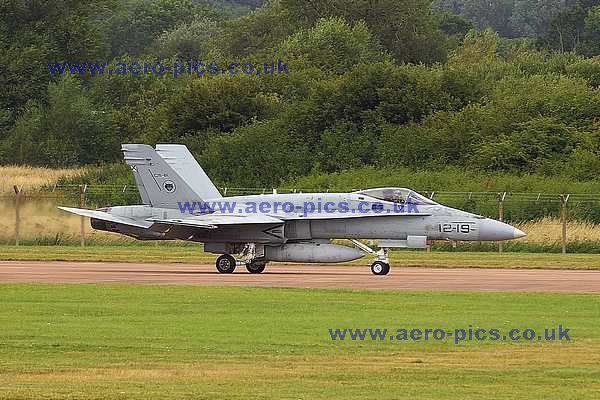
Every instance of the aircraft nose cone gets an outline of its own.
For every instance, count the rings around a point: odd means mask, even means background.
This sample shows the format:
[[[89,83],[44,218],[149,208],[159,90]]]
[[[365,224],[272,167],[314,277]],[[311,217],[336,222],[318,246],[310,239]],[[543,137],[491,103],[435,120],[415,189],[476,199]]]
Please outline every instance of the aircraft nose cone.
[[[515,228],[514,229],[514,239],[518,239],[527,236],[526,233],[525,233],[519,229]]]
[[[480,221],[479,226],[479,235],[481,241],[501,241],[517,239],[526,236],[526,234],[520,230],[508,224],[491,219],[485,219]]]

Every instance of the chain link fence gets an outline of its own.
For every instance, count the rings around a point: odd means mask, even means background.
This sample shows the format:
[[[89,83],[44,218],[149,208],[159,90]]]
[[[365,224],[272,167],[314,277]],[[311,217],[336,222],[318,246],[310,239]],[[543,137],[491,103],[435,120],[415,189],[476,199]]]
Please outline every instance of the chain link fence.
[[[40,243],[46,244],[79,243],[83,245],[90,242],[107,241],[130,241],[131,239],[90,230],[89,223],[82,218],[58,210],[57,206],[95,208],[113,205],[128,205],[141,203],[136,186],[92,185],[55,185],[36,189],[12,186],[12,190],[0,193],[0,210],[2,217],[0,225],[0,242],[5,244]],[[429,190],[420,190],[422,194],[442,204],[525,227],[524,231],[536,231],[535,237],[526,239],[530,241],[550,242],[560,246],[565,253],[569,243],[575,241],[597,242],[600,251],[600,194],[484,192],[449,192]],[[220,187],[220,191],[226,196],[277,193],[311,193],[324,191],[307,188],[260,188]]]

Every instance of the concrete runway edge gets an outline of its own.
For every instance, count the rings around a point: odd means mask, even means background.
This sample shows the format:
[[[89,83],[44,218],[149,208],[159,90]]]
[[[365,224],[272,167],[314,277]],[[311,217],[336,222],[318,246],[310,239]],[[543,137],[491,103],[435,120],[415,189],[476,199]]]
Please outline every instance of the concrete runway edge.
[[[314,288],[359,289],[385,289],[431,291],[512,291],[537,292],[600,293],[600,271],[574,270],[501,269],[461,268],[452,269],[434,268],[393,268],[388,276],[373,276],[368,267],[356,267],[328,265],[269,265],[263,274],[249,274],[243,266],[238,266],[234,274],[218,274],[213,265],[78,262],[0,261],[0,283],[109,283],[197,285]]]

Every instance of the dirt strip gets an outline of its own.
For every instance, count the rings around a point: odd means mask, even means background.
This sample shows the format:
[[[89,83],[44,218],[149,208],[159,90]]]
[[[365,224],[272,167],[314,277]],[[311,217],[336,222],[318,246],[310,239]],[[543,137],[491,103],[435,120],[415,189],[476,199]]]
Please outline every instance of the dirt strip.
[[[213,265],[69,262],[4,261],[0,263],[0,283],[118,283],[208,285],[213,286],[242,286],[320,288],[375,289],[387,289],[437,291],[524,291],[549,292],[600,293],[600,271],[548,270],[531,269],[407,268],[394,267],[388,276],[373,276],[368,267],[358,267],[323,265],[269,265],[263,274],[249,274],[243,266],[238,266],[234,274],[218,274]]]

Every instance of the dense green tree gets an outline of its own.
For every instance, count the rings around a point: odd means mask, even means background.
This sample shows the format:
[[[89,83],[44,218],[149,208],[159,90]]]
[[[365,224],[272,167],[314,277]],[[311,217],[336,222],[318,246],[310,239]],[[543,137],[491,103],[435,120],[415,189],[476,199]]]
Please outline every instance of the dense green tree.
[[[451,57],[450,62],[456,64],[478,64],[489,63],[497,59],[498,55],[498,48],[499,38],[497,34],[490,29],[487,29],[480,33],[472,30],[465,36],[463,45],[454,52]]]
[[[119,142],[177,142],[187,144],[216,179],[226,184],[274,185],[293,176],[347,170],[369,165],[428,169],[446,167],[550,175],[561,173],[581,179],[595,179],[600,168],[600,58],[594,57],[600,50],[600,8],[597,0],[442,0],[432,9],[429,0],[376,1],[310,0],[273,0],[241,17],[226,16],[228,4],[215,11],[210,2],[179,0],[20,1],[14,0],[0,4],[0,162],[65,165],[103,162],[120,159]],[[218,62],[222,68],[231,62],[275,63],[278,58],[289,64],[289,74],[231,75],[118,74],[49,76],[45,62],[108,60],[108,69],[116,70],[118,62],[158,62],[170,66],[189,57]],[[254,0],[233,1],[227,3],[256,7]]]
[[[224,22],[210,44],[214,51],[226,57],[236,58],[243,57],[253,54],[267,51],[280,43],[303,26],[299,21],[294,19],[286,8],[281,5],[280,1],[276,0],[269,2],[262,7],[247,15]]]
[[[375,126],[366,126],[361,130],[350,122],[340,121],[331,128],[327,128],[321,135],[319,151],[316,155],[316,162],[318,170],[330,172],[355,168],[368,164],[372,164],[375,157],[375,147],[378,136],[378,128]]]
[[[446,38],[439,29],[437,20],[430,8],[430,0],[403,0],[400,5],[396,0],[372,1],[364,0],[349,2],[342,0],[315,0],[311,1],[289,0],[274,0],[250,15],[226,23],[218,37],[216,47],[223,49],[226,55],[235,56],[243,56],[262,51],[279,43],[298,30],[312,28],[321,18],[342,17],[352,25],[363,20],[369,29],[398,62],[421,62],[430,63],[446,59]]]
[[[480,30],[490,28],[497,32],[501,35],[507,37],[514,37],[511,27],[511,20],[515,4],[515,0],[463,0],[462,13],[468,18],[475,22]]]
[[[523,36],[532,37],[536,37],[544,33],[551,20],[566,6],[565,0],[514,0],[514,6],[510,20],[511,33],[511,37]]]
[[[166,58],[176,57],[182,60],[204,60],[208,50],[207,43],[212,35],[214,35],[217,29],[217,21],[203,16],[195,19],[189,22],[184,22],[172,29],[164,32],[157,38],[154,45],[156,57],[163,59]]]
[[[283,58],[293,64],[294,68],[314,68],[324,75],[330,72],[337,74],[342,74],[358,63],[372,63],[391,59],[382,50],[378,40],[373,37],[365,23],[361,21],[351,27],[344,19],[337,17],[318,20],[314,27],[308,30],[302,30],[288,38],[281,46]]]
[[[98,0],[90,3],[77,0],[37,1],[12,0],[0,2],[0,85],[3,89],[0,93],[0,109],[7,110],[13,120],[18,117],[21,107],[30,100],[44,101],[48,84],[52,79],[45,64],[51,62],[101,60],[108,49],[104,40],[103,21],[107,19],[110,8],[115,5],[115,0]]]
[[[462,16],[457,14],[446,11],[442,11],[438,17],[439,22],[438,22],[440,30],[447,36],[447,46],[449,50],[455,49],[461,45],[466,34],[474,28],[474,24]]]
[[[313,168],[313,156],[304,142],[295,139],[285,134],[287,126],[282,125],[281,121],[274,120],[255,123],[238,129],[234,135],[217,135],[212,137],[208,144],[208,148],[201,154],[200,161],[210,175],[215,179],[226,184],[278,185],[285,177],[302,175]]]
[[[0,151],[3,163],[40,165],[44,163],[42,158],[39,153],[39,139],[44,134],[43,129],[45,118],[43,110],[39,103],[32,100],[26,104],[21,115],[16,121],[14,125],[3,142]],[[49,161],[47,165],[53,165]]]
[[[538,38],[540,45],[555,50],[562,52],[580,52],[587,55],[596,55],[599,49],[597,44],[599,24],[598,9],[599,4],[598,0],[578,0],[577,2],[561,10],[549,21],[544,32]]]
[[[589,9],[584,20],[584,36],[580,51],[583,54],[590,56],[600,55],[600,5],[598,5]]]
[[[489,28],[497,32],[503,37],[509,38],[524,37],[537,37],[545,33],[551,21],[563,10],[573,5],[574,0],[436,0],[435,8],[444,12],[449,12],[463,17],[474,24],[479,31]]]
[[[213,132],[227,133],[252,121],[259,120],[274,116],[279,107],[277,97],[270,95],[262,90],[262,83],[259,77],[251,76],[216,76],[199,79],[189,79],[184,87],[163,103],[159,109],[159,118],[163,125],[156,140],[178,140],[192,137],[200,144],[207,139],[208,133]]]
[[[281,0],[281,5],[287,9],[294,20],[302,21],[303,26],[313,26],[321,17],[340,16],[352,23],[362,20],[398,62],[418,62],[431,63],[444,60],[446,55],[445,38],[439,29],[438,23],[435,16],[431,11],[431,0],[382,0],[378,1],[366,0],[359,0],[350,2],[343,0],[314,0],[310,1],[292,0]]]
[[[570,64],[565,67],[565,72],[571,76],[578,77],[587,80],[592,87],[599,88],[600,86],[600,57],[597,57],[593,59],[586,59],[578,60]]]
[[[79,83],[73,77],[66,77],[55,83],[50,83],[48,89],[48,106],[44,107],[34,102],[28,103],[26,110],[20,117],[5,143],[8,149],[14,149],[14,152],[4,152],[9,162],[60,166],[86,164],[117,159],[119,143],[113,129],[111,112],[103,107],[93,103]]]
[[[579,141],[577,130],[552,117],[534,117],[533,119],[517,124],[512,132],[498,136],[494,141],[485,141],[475,147],[471,162],[476,166],[486,171],[499,171],[506,170],[536,172],[545,175],[555,175],[562,171],[556,169],[566,162]]]
[[[188,0],[141,0],[124,3],[127,4],[111,17],[108,29],[108,35],[112,58],[116,57],[125,53],[137,56],[150,49],[154,39],[166,31],[175,29],[179,24],[190,23],[196,19],[203,17],[209,17],[218,18],[218,14],[214,8]]]

